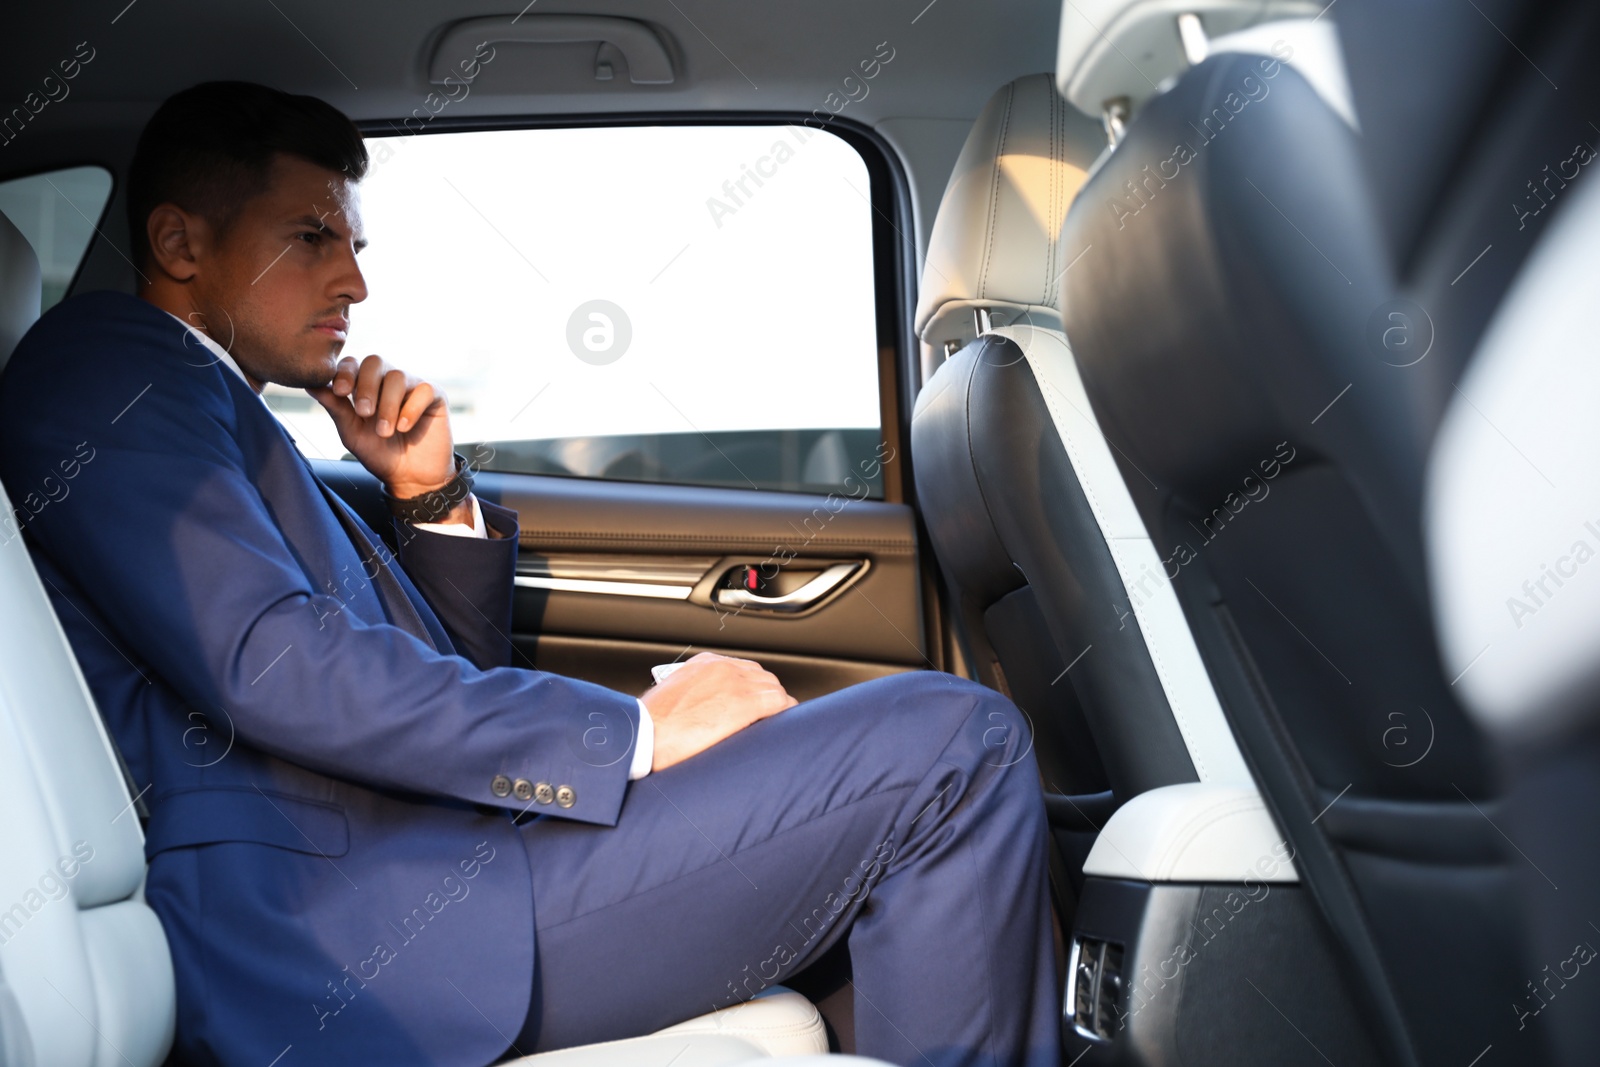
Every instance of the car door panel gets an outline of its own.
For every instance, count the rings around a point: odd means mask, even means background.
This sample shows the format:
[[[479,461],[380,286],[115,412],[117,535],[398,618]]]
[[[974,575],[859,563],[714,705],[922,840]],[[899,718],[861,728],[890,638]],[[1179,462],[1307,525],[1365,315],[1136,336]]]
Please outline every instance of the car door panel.
[[[537,667],[636,693],[650,684],[649,667],[707,650],[758,659],[802,699],[868,679],[929,665],[924,640],[918,552],[913,512],[907,505],[844,497],[480,472],[474,489],[484,498],[513,509],[519,514],[520,542],[512,637],[520,654]],[[848,576],[811,607],[791,612],[719,604],[717,587],[726,576],[755,572],[779,595],[842,564],[850,565]],[[352,462],[314,461],[318,473],[380,532],[390,528],[375,479]]]
[[[847,686],[915,668],[900,664],[805,655],[711,644],[678,645],[611,638],[589,638],[556,634],[528,635],[519,633],[515,637],[516,648],[539,668],[570,677],[576,677],[637,696],[652,684],[650,667],[706,651],[756,660],[778,677],[788,692],[801,701],[825,695]]]

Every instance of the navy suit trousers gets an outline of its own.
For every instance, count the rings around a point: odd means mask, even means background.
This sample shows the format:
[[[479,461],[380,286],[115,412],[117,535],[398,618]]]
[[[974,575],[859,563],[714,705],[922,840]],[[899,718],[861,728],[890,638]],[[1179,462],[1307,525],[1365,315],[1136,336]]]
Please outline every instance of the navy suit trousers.
[[[871,681],[800,705],[754,725],[698,756],[631,784],[615,828],[540,817],[523,827],[533,877],[537,935],[536,987],[528,1021],[514,1048],[524,1053],[634,1036],[746,999],[804,968],[842,937],[850,948],[857,1052],[902,1064],[1059,1066],[1059,1003],[1046,878],[1046,825],[1029,729],[1014,706],[999,694],[948,674],[917,672]]]

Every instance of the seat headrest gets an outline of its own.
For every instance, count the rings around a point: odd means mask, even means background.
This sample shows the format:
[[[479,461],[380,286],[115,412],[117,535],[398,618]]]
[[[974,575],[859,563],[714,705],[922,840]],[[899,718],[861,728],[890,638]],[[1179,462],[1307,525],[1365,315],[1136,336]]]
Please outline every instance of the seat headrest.
[[[18,341],[39,317],[41,304],[41,274],[38,259],[29,241],[4,214],[0,212],[0,371],[3,369]]]
[[[963,344],[975,338],[974,308],[995,312],[995,326],[1026,320],[1039,327],[1060,329],[1056,306],[1061,276],[1069,264],[1062,260],[1058,237],[1067,209],[1106,142],[1099,125],[1067,106],[1056,91],[1049,74],[1023,76],[995,92],[975,122],[956,163],[932,228],[915,322],[923,348],[923,367],[929,371],[944,359],[946,343]]]
[[[1179,28],[1179,16],[1195,15],[1207,40],[1265,22],[1318,15],[1323,5],[1312,0],[1066,0],[1060,23],[1056,78],[1060,93],[1085,114],[1099,119],[1108,101],[1125,100],[1130,114],[1162,89],[1163,83],[1191,66]]]
[[[1338,31],[1332,19],[1289,19],[1260,24],[1209,41],[1209,55],[1251,54],[1275,58],[1296,70],[1326,105],[1352,129],[1360,132]]]

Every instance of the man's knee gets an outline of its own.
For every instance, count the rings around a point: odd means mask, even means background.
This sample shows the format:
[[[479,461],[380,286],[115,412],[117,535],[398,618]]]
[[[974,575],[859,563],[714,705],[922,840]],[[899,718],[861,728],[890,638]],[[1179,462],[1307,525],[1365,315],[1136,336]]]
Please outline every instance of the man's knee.
[[[979,706],[997,703],[1010,708],[1010,702],[997,692],[970,680],[942,672],[928,670],[908,672],[887,677],[868,684],[883,687],[886,698],[881,702],[885,711],[899,714],[920,722],[924,728],[920,732],[936,729],[935,723],[942,720],[953,726],[972,715]]]
[[[940,701],[995,697],[1004,700],[997,692],[976,682],[948,673],[932,670],[914,670],[888,676],[868,684],[886,685],[894,688],[898,696]]]
[[[883,704],[899,713],[891,729],[923,737],[947,737],[948,747],[959,748],[974,755],[980,764],[1007,766],[1032,758],[1032,728],[1025,714],[1008,698],[996,691],[972,681],[941,672],[917,671],[879,680],[892,686],[894,696]]]
[[[901,712],[883,725],[901,739],[895,750],[898,757],[912,763],[945,764],[962,769],[968,792],[994,796],[1009,832],[1015,832],[1035,818],[1042,827],[1044,816],[1031,721],[1025,713],[1003,694],[971,681],[933,671],[895,676],[895,698],[884,702]],[[922,743],[906,744],[911,737]]]
[[[1024,765],[1031,770],[1033,763],[1033,748],[1034,740],[1032,724],[1024,713],[1012,701],[995,692],[991,698],[982,702],[977,710],[974,727],[978,734],[977,742],[983,754],[982,763],[987,766],[1005,768]]]

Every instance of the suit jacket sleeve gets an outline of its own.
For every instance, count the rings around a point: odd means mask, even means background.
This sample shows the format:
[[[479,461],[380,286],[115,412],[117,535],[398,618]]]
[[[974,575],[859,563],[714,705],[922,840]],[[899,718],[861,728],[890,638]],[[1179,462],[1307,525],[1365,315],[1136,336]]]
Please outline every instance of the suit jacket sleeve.
[[[513,583],[518,542],[517,513],[479,498],[479,505],[487,527],[505,536],[498,538],[455,537],[426,530],[397,519],[394,523],[398,555],[404,570],[440,620],[457,651],[481,669],[512,665],[514,652],[511,640]]]
[[[362,619],[313,586],[247,472],[237,432],[240,406],[257,401],[220,366],[194,367],[161,319],[129,308],[100,321],[65,304],[23,341],[0,387],[0,473],[16,496],[50,476],[60,486],[62,461],[76,462],[75,477],[26,521],[28,535],[93,601],[121,638],[196,709],[226,708],[242,741],[285,760],[367,785],[519,810],[528,805],[490,789],[496,775],[572,786],[577,800],[571,808],[540,807],[543,815],[614,825],[624,796],[638,713],[634,697],[545,672],[498,666],[484,671],[461,656],[440,654],[396,626]]]

